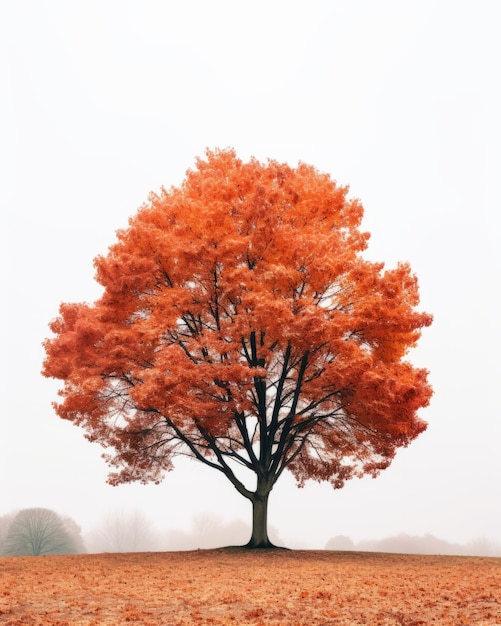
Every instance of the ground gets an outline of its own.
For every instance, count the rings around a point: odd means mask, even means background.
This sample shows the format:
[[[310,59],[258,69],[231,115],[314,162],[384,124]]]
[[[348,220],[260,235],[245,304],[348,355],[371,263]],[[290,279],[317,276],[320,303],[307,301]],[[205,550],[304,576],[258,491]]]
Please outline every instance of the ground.
[[[114,554],[0,558],[0,623],[10,626],[98,626],[126,624],[152,626],[232,625],[277,626],[355,626],[367,624],[373,626],[462,625],[501,626],[501,558],[419,556],[373,553],[275,550],[269,551],[244,551],[239,548],[185,552]]]

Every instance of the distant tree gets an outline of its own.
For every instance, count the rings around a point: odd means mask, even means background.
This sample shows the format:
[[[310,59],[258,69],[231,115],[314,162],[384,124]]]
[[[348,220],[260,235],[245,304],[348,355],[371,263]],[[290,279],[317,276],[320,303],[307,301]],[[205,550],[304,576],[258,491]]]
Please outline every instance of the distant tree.
[[[494,556],[501,557],[501,545],[491,540],[484,537],[479,537],[469,542],[466,546],[466,553],[471,555],[480,556]]]
[[[462,547],[458,544],[453,544],[429,534],[422,536],[411,535],[404,533],[376,540],[369,540],[361,541],[358,545],[358,549],[364,551],[373,551],[389,553],[420,554],[460,554]]]
[[[353,541],[350,537],[342,535],[338,535],[330,539],[326,544],[325,549],[330,550],[351,551],[355,549],[355,546]]]
[[[86,538],[86,544],[90,552],[143,552],[157,550],[162,547],[150,520],[140,511],[116,511],[107,513],[99,523]]]
[[[193,516],[192,523],[193,533],[196,537],[199,543],[197,547],[201,548],[216,547],[211,545],[214,540],[214,535],[220,534],[220,532],[223,527],[223,522],[220,517],[212,513],[206,512],[198,512]],[[224,541],[218,545],[224,545],[225,541]]]
[[[79,536],[69,530],[69,521],[64,522],[58,514],[51,510],[43,508],[32,508],[22,510],[15,516],[10,525],[4,541],[4,554],[10,556],[35,556],[51,554],[66,554],[77,553],[84,547]]]
[[[250,525],[240,520],[234,520],[227,522],[210,512],[199,512],[193,516],[191,528],[187,530],[170,529],[167,533],[164,550],[184,550],[205,549],[241,545],[249,535]],[[270,539],[276,544],[281,542],[277,530],[271,525],[269,531]]]
[[[363,540],[355,544],[349,537],[337,536],[330,539],[326,544],[325,549],[330,550],[350,550],[391,553],[418,554],[449,555],[501,556],[501,546],[484,538],[478,539],[465,544],[450,542],[428,533],[422,536],[411,535],[404,533],[376,540]]]
[[[66,516],[61,516],[61,520],[64,528],[72,540],[76,553],[83,553],[87,552],[82,535],[81,527],[70,517]]]
[[[122,232],[106,257],[96,258],[97,278],[105,292],[95,304],[61,304],[59,317],[49,325],[55,336],[45,342],[44,375],[63,380],[62,403],[54,405],[59,416],[85,428],[87,437],[116,452],[104,456],[117,471],[109,475],[109,483],[160,481],[177,455],[189,456],[222,473],[254,509],[250,547],[271,547],[267,527],[268,496],[285,469],[291,472],[301,487],[307,480],[328,481],[337,489],[353,476],[374,475],[389,466],[398,448],[407,445],[427,427],[417,411],[428,404],[431,394],[426,370],[414,367],[404,358],[433,318],[415,309],[419,302],[417,280],[406,263],[384,272],[384,264],[371,262],[362,257],[369,235],[358,230],[364,212],[359,200],[347,200],[347,190],[305,163],[294,168],[272,161],[264,165],[255,160],[243,164],[232,150],[209,152],[180,186],[153,196]]]
[[[16,514],[15,512],[11,512],[0,517],[0,555],[4,554],[4,550],[5,540],[10,526]]]

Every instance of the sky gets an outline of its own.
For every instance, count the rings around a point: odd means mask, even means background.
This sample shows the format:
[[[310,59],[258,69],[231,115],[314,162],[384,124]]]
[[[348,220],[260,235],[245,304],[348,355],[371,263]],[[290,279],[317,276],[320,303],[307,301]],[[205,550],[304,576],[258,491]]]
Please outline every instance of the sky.
[[[377,479],[354,480],[337,492],[326,484],[309,483],[301,490],[284,474],[270,496],[269,520],[287,546],[322,548],[331,537],[344,534],[356,542],[399,534],[433,535],[455,543],[481,538],[501,544],[501,426],[499,402],[501,335],[499,331],[501,112],[499,10],[496,1],[304,0],[203,1],[111,0],[2,0],[0,7],[0,229],[1,348],[0,514],[39,505],[72,517],[87,531],[109,510],[138,509],[160,528],[187,529],[197,515],[218,515],[226,525],[236,520],[250,521],[250,506],[221,475],[195,462],[180,461],[160,485],[109,487],[100,447],[87,441],[81,430],[57,418],[51,406],[60,384],[42,377],[43,342],[61,302],[93,302],[100,294],[91,261],[115,241],[115,234],[155,190],[179,184],[205,148],[233,147],[241,158],[275,159],[295,165],[302,160],[329,174],[365,205],[364,229],[372,233],[367,256],[390,267],[407,260],[419,278],[422,309],[435,315],[410,358],[415,365],[429,369],[434,395],[430,406],[419,413],[430,425]]]

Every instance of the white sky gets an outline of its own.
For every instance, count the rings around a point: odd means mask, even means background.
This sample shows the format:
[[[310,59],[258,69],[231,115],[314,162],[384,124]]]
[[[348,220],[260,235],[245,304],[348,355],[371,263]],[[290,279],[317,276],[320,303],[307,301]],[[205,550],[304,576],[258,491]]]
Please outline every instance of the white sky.
[[[296,490],[290,477],[283,477],[270,497],[270,520],[287,544],[321,548],[334,535],[345,534],[356,540],[428,532],[448,540],[464,542],[480,536],[501,543],[501,425],[499,405],[501,336],[499,331],[501,122],[499,9],[497,1],[343,1],[330,0],[202,1],[2,0],[0,7],[0,59],[1,345],[0,515],[21,507],[44,506],[71,516],[86,529],[114,507],[139,508],[161,528],[187,526],[196,512],[216,512],[225,520],[250,520],[250,505],[214,470],[185,461],[158,486],[106,486],[107,469],[98,446],[88,443],[80,430],[54,416],[51,406],[58,384],[40,376],[43,340],[61,301],[92,301],[99,295],[91,260],[113,243],[115,230],[124,227],[151,190],[178,183],[206,147],[234,147],[241,157],[275,158],[295,165],[299,159],[326,171],[363,201],[366,213],[364,228],[372,233],[369,255],[392,266],[407,259],[420,279],[423,309],[435,314],[411,360],[430,369],[435,393],[431,406],[421,413],[430,426],[377,480],[353,481],[340,492],[316,483]]]

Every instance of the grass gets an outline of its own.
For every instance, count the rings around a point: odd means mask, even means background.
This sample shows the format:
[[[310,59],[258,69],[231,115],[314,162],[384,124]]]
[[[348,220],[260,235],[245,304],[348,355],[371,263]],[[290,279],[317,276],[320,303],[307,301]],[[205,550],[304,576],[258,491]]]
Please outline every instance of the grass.
[[[182,552],[111,554],[0,558],[0,623],[10,626],[97,626],[131,624],[150,626],[233,625],[355,626],[365,624],[373,626],[462,625],[501,626],[501,558],[434,556],[347,552],[275,550],[267,551],[248,551],[237,548]]]

